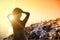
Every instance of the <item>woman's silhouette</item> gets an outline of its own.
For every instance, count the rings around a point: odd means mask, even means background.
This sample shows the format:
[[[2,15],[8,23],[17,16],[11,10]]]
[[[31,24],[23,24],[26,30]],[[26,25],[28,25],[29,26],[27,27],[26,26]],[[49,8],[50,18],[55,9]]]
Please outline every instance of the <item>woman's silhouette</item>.
[[[29,12],[25,12],[23,11],[19,8],[15,8],[12,13],[13,17],[14,15],[14,20],[10,20],[11,23],[13,27],[13,40],[27,40],[26,36],[25,35],[25,25],[29,17],[30,13]],[[26,14],[26,16],[22,22],[20,19],[22,15],[22,13]],[[8,17],[9,19],[9,14]]]

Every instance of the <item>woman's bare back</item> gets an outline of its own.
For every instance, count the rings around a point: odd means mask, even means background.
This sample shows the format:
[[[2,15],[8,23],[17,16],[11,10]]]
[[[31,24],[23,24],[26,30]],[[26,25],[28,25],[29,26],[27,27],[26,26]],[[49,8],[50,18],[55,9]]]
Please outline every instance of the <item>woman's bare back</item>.
[[[23,21],[19,20],[15,20],[12,22],[11,23],[13,27],[13,40],[27,40],[25,33],[25,25],[29,17],[29,13],[28,12],[24,12],[26,15],[25,19]]]

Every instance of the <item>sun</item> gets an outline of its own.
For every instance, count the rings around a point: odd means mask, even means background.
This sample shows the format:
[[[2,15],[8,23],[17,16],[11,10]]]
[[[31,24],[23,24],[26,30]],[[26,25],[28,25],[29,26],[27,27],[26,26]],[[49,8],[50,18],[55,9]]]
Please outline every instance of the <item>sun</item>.
[[[12,16],[11,14],[9,17],[10,20],[13,20],[14,18],[13,14]]]

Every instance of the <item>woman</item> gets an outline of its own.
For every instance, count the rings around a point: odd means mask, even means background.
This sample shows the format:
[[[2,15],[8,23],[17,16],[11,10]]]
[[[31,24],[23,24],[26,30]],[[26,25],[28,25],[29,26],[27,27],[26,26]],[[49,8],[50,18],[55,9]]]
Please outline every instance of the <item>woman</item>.
[[[25,12],[23,11],[19,8],[15,8],[12,13],[13,17],[14,15],[14,20],[10,20],[11,23],[13,27],[13,31],[14,35],[13,36],[13,40],[27,40],[25,34],[24,30],[25,32],[25,25],[29,17],[30,13],[29,12]],[[22,20],[20,20],[20,19],[22,15],[22,13],[26,14],[27,15],[22,22]],[[9,19],[9,14],[8,17]]]

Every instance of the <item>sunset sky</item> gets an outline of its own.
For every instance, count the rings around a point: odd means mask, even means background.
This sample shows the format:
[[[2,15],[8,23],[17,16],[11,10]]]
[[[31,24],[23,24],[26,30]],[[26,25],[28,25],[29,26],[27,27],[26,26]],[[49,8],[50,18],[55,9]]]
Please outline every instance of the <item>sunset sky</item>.
[[[41,21],[53,19],[60,18],[60,0],[0,0],[0,35],[4,36],[8,35],[12,33],[11,24],[7,18],[7,15],[11,13],[12,13],[13,9],[17,7],[21,8],[23,11],[27,11],[30,12],[30,16],[28,21],[26,25],[27,26],[31,25],[31,24],[40,22]]]

